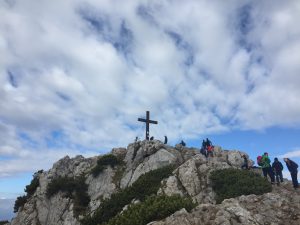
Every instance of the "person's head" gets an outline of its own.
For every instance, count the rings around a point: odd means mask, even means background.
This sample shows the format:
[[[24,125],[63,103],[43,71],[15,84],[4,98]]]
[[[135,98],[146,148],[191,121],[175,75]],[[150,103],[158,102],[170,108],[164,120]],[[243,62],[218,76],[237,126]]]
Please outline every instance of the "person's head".
[[[289,162],[289,159],[288,158],[284,158],[285,163],[286,162]]]
[[[266,152],[263,154],[266,156],[268,156],[268,153]]]
[[[275,156],[274,161],[278,161],[278,158],[276,157]]]

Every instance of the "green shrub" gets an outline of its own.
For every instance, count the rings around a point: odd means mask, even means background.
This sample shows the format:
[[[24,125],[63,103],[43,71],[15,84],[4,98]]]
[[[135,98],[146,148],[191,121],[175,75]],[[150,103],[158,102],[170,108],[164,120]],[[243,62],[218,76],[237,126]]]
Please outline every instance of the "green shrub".
[[[189,211],[196,206],[195,205],[190,198],[183,198],[179,196],[171,196],[171,197],[163,195],[164,196],[154,196],[146,197],[145,201],[137,204],[130,205],[127,210],[126,210],[121,214],[119,214],[103,225],[145,225],[152,221],[159,220],[163,219],[167,217],[180,209],[184,208]]]
[[[119,158],[112,154],[108,154],[103,156],[97,160],[97,165],[92,169],[91,173],[92,173],[94,177],[97,177],[103,170],[107,168],[107,166],[111,166],[113,168],[117,165],[121,164],[122,160],[119,159]]]
[[[21,196],[17,197],[17,198],[14,205],[14,213],[18,212],[19,208],[25,206],[23,205],[27,202],[27,198],[29,198],[25,195]]]
[[[24,190],[27,194],[22,196],[17,197],[16,201],[15,202],[14,208],[14,212],[17,212],[19,208],[23,206],[27,201],[35,192],[37,188],[39,185],[39,180],[38,176],[34,175],[33,174],[33,178],[30,183],[30,184],[26,186]]]
[[[6,220],[7,221],[0,221],[0,225],[3,225],[10,222]]]
[[[49,198],[60,191],[64,193],[65,193],[66,197],[68,197],[74,200],[74,210],[75,216],[77,216],[85,212],[88,205],[90,201],[90,198],[87,192],[88,190],[88,186],[85,182],[85,177],[81,176],[76,178],[64,177],[59,177],[54,179],[48,184],[47,189],[46,196]]]
[[[117,215],[122,210],[124,206],[128,204],[134,199],[138,199],[142,201],[148,196],[152,194],[156,194],[160,186],[161,180],[165,178],[169,177],[174,169],[173,164],[168,166],[151,171],[143,175],[135,182],[131,186],[124,189],[117,193],[111,195],[110,199],[106,199],[102,202],[100,206],[95,212],[92,216],[88,216],[83,219],[82,222],[83,225],[95,225],[103,223],[109,221],[113,217]]]
[[[74,178],[68,177],[59,177],[54,179],[48,184],[46,194],[46,196],[49,198],[56,194],[60,191],[64,192],[67,196],[68,197],[72,197],[72,193],[75,191],[76,181]]]
[[[37,188],[39,185],[39,179],[36,175],[32,180],[30,184],[26,186],[24,191],[26,192],[28,197],[32,196],[35,192]]]
[[[265,179],[259,175],[251,171],[234,169],[230,168],[231,169],[216,170],[212,172],[210,177],[212,181],[212,187],[216,194],[216,199],[217,203],[221,203],[225,199],[231,198],[243,195],[247,195],[254,194],[258,195],[272,191],[272,185]]]

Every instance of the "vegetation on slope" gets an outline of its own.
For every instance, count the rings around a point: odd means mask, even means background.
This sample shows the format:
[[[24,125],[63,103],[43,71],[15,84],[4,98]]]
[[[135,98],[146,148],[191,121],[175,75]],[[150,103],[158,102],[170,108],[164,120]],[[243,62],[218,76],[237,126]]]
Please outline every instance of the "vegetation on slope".
[[[19,208],[23,206],[25,206],[24,205],[30,197],[34,194],[36,190],[39,185],[39,179],[35,174],[32,179],[30,184],[26,186],[24,191],[26,192],[26,195],[21,196],[17,197],[17,198],[14,205],[14,212],[18,212]]]
[[[123,162],[119,158],[112,154],[106,154],[108,155],[104,155],[97,160],[97,164],[91,171],[92,175],[95,177],[97,177],[103,170],[107,168],[107,166],[111,166],[113,169],[116,166],[121,164]]]
[[[158,196],[153,195],[146,198],[144,202],[139,203],[130,205],[127,210],[126,210],[121,214],[119,214],[103,225],[145,225],[152,221],[159,220],[167,217],[177,211],[183,208],[189,211],[196,206],[195,205],[190,198],[184,198],[178,195],[174,196],[164,196],[166,195]]]
[[[133,199],[137,199],[141,201],[144,201],[146,197],[151,195],[156,194],[160,186],[162,179],[166,178],[171,175],[172,171],[174,170],[174,166],[171,165],[151,171],[143,175],[135,182],[131,186],[124,189],[117,193],[112,194],[110,199],[106,199],[102,202],[100,206],[95,212],[92,216],[87,216],[81,221],[83,225],[94,225],[101,224],[107,222],[115,216],[120,212],[121,212],[124,206],[130,204]]]
[[[230,168],[226,169],[216,170],[212,172],[210,177],[212,181],[212,187],[216,194],[216,199],[217,203],[221,203],[225,199],[231,198],[243,195],[247,195],[254,194],[259,195],[272,191],[272,186],[266,179],[255,173],[247,170],[242,170]]]
[[[84,213],[90,201],[90,198],[87,192],[88,190],[88,186],[85,182],[85,180],[84,176],[81,176],[76,178],[70,177],[59,177],[54,179],[48,184],[47,189],[46,195],[49,199],[51,197],[60,191],[64,193],[66,197],[70,198],[74,200],[74,212],[76,217],[80,214]]]

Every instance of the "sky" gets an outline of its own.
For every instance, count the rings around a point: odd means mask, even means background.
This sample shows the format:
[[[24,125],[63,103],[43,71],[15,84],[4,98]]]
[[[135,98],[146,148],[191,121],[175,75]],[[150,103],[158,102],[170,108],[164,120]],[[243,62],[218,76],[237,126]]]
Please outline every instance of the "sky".
[[[166,134],[172,146],[182,139],[190,146],[199,147],[203,138],[209,137],[213,143],[227,149],[238,149],[247,152],[253,160],[267,150],[271,159],[288,157],[300,164],[300,25],[300,0],[243,0],[188,0],[184,1],[176,0],[143,1],[133,0],[66,0],[62,1],[30,0],[0,0],[0,219],[11,219],[14,199],[23,193],[25,185],[29,184],[34,172],[51,168],[54,162],[66,155],[73,156],[80,154],[87,157],[106,153],[114,147],[125,147],[138,136],[143,140],[145,125],[137,121],[137,117],[145,117],[146,110],[150,110],[151,119],[157,120],[159,124],[150,126],[150,135],[162,140]],[[288,177],[286,169],[283,174]]]

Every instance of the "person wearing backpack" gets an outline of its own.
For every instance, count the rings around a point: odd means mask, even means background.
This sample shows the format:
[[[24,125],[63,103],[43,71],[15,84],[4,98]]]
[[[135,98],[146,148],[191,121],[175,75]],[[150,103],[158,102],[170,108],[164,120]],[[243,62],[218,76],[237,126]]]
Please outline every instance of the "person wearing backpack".
[[[265,177],[266,179],[268,174],[271,180],[272,185],[273,184],[275,183],[275,179],[274,174],[272,170],[271,163],[270,165],[271,161],[270,158],[269,160],[268,154],[269,153],[265,152],[261,159],[261,164],[263,172],[264,177]]]
[[[298,164],[288,158],[284,158],[284,160],[288,169],[289,170],[291,175],[294,188],[297,189],[299,186],[297,178],[298,168]]]
[[[273,163],[272,166],[273,171],[275,174],[277,185],[281,184],[279,183],[282,182],[283,182],[283,177],[282,173],[283,167],[282,163],[277,159],[279,158],[275,158]]]

